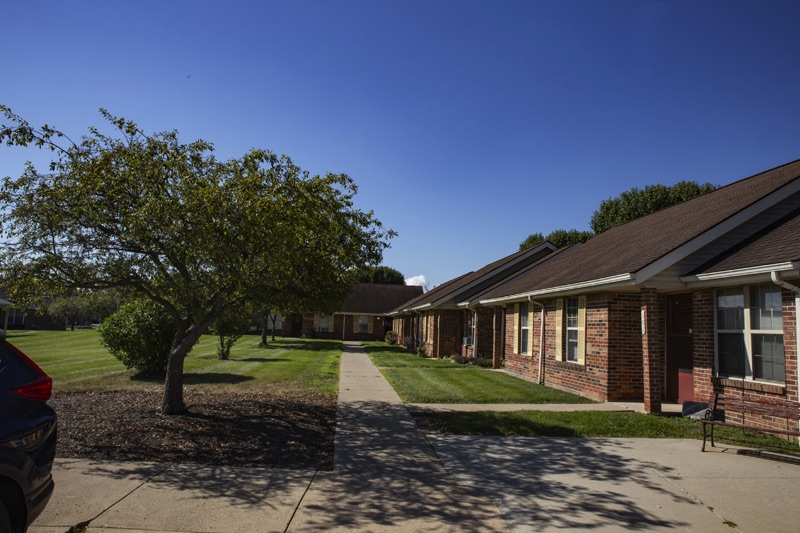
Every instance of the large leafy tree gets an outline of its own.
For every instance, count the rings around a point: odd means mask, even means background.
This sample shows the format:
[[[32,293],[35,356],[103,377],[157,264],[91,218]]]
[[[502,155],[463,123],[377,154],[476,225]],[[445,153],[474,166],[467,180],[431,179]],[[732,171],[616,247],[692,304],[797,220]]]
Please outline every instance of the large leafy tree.
[[[358,275],[357,281],[361,283],[392,284],[405,285],[405,278],[403,274],[397,270],[388,266],[382,265],[378,266],[369,266],[362,268]]]
[[[546,236],[539,232],[530,235],[523,241],[519,244],[519,251],[534,247],[546,241],[559,248],[565,246],[572,244],[585,242],[595,235],[591,232],[574,229],[567,230],[563,229],[559,229],[553,231]]]
[[[346,174],[308,175],[287,158],[264,150],[251,150],[242,157],[224,161],[216,160],[211,143],[200,140],[187,144],[180,142],[176,131],[145,135],[134,122],[100,111],[113,128],[109,136],[94,128],[76,144],[51,126],[35,128],[4,106],[0,110],[11,124],[0,126],[0,142],[12,146],[35,146],[52,150],[56,156],[45,174],[28,164],[19,179],[5,178],[0,191],[0,219],[6,244],[0,253],[0,274],[14,295],[34,297],[71,288],[103,289],[112,288],[150,298],[170,314],[176,327],[166,371],[162,414],[183,412],[183,368],[185,358],[207,327],[224,313],[276,288],[294,289],[304,294],[304,301],[328,304],[344,297],[357,269],[367,264],[378,264],[393,232],[384,229],[372,213],[353,208],[356,185]]]
[[[617,198],[609,198],[602,201],[598,210],[594,212],[589,226],[597,234],[602,233],[613,227],[633,220],[714,190],[717,186],[707,182],[702,184],[692,181],[681,181],[671,186],[659,184],[649,185],[641,189],[634,187],[622,193]]]

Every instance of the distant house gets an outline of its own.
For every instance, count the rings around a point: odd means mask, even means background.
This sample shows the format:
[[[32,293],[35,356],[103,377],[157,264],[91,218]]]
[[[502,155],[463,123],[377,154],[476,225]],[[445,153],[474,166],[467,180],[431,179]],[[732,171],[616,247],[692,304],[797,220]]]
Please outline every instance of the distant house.
[[[709,401],[714,391],[767,396],[778,402],[798,399],[798,311],[800,295],[800,161],[796,161],[737,182],[615,228],[555,256],[537,268],[519,272],[481,294],[476,305],[495,311],[493,355],[503,355],[506,372],[599,401],[626,400],[643,401],[647,411],[659,412],[663,402]],[[779,425],[785,422],[766,419],[757,423]]]
[[[65,328],[64,321],[42,312],[36,308],[20,308],[7,299],[8,295],[6,291],[0,289],[0,328],[7,329],[37,329],[60,330]]]
[[[331,315],[317,314],[292,314],[284,318],[280,334],[295,337],[304,336],[348,340],[383,340],[392,326],[392,317],[387,317],[387,313],[401,304],[422,294],[422,287],[404,285],[359,283],[354,285],[340,309]]]
[[[542,262],[556,250],[552,244],[546,242],[537,246],[509,255],[478,270],[466,274],[442,284],[424,294],[397,307],[390,314],[394,319],[393,330],[405,343],[424,348],[427,355],[433,357],[446,357],[452,355],[479,356],[491,356],[493,351],[494,313],[492,307],[480,307],[474,297],[518,272]]]

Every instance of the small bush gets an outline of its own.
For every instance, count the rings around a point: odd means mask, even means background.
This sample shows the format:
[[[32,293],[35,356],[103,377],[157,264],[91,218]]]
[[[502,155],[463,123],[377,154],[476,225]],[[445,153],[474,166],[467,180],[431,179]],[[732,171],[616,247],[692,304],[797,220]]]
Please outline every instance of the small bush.
[[[385,341],[390,345],[396,345],[398,341],[398,334],[393,331],[388,331],[385,337]]]
[[[493,362],[492,358],[484,356],[470,357],[454,354],[448,358],[452,363],[467,365],[472,366],[472,365],[481,367],[482,368],[493,368]]]
[[[117,312],[106,318],[99,328],[101,341],[111,354],[122,362],[129,369],[133,368],[145,375],[157,374],[165,371],[169,354],[176,329],[171,317],[158,305],[149,301],[138,301],[122,306]]]
[[[416,349],[416,355],[419,357],[428,357],[427,352],[424,346],[421,346]]]

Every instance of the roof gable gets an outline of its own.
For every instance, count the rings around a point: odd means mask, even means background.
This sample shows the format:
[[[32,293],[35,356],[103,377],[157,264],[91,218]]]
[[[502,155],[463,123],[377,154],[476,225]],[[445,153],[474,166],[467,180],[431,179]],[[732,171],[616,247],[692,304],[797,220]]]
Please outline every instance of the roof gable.
[[[341,309],[341,313],[382,315],[388,313],[402,303],[420,295],[423,287],[405,285],[385,284],[357,283],[353,285],[350,292]]]
[[[755,234],[687,274],[688,276],[741,270],[766,265],[776,265],[782,263],[792,263],[800,261],[800,209],[798,209]]]
[[[798,188],[800,173],[800,160],[736,182],[700,196],[611,229],[593,238],[567,257],[558,258],[527,276],[518,276],[493,294],[493,298],[506,298],[525,293],[550,290],[606,280],[617,280],[621,283],[635,283],[634,275],[649,267],[652,271],[663,267],[656,262],[663,259],[673,264],[681,254],[686,255],[690,250],[684,252],[680,249],[704,234],[743,213],[749,208],[760,209],[759,202],[765,202],[784,187]]]
[[[454,306],[465,299],[510,276],[529,265],[551,254],[556,249],[548,241],[537,246],[511,254],[479,269],[449,281],[444,285],[436,288],[440,290],[430,291],[407,307],[413,309],[418,309],[424,307],[438,307],[444,305]]]

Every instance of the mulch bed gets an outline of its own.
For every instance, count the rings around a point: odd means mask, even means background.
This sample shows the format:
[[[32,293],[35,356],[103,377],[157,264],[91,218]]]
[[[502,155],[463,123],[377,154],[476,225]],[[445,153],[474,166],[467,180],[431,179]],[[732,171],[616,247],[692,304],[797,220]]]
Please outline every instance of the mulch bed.
[[[333,450],[336,416],[336,402],[321,398],[303,400],[271,396],[263,393],[186,391],[185,400],[189,412],[175,416],[164,416],[158,413],[162,397],[161,391],[138,390],[67,393],[55,394],[49,402],[58,413],[58,457],[108,460],[206,464],[228,466],[331,470],[333,465]]]

